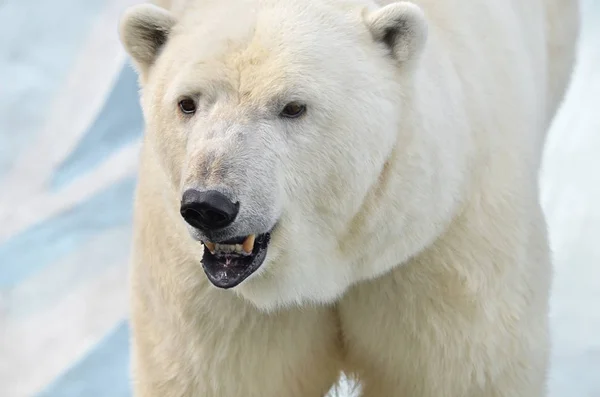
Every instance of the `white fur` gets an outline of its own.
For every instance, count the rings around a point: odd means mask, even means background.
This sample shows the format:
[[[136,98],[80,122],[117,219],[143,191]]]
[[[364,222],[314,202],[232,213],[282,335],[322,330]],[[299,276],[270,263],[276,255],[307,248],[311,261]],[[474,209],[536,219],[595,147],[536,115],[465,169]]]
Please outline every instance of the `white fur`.
[[[382,0],[378,5],[368,0],[171,0],[172,12],[146,5],[128,10],[121,24],[122,39],[139,70],[147,128],[137,196],[132,284],[136,396],[323,396],[342,370],[361,379],[365,396],[462,397],[543,397],[547,356],[547,302],[551,271],[544,221],[538,202],[537,175],[544,134],[568,83],[578,26],[576,2],[564,0],[495,1],[421,0],[412,4]],[[178,212],[182,192],[189,188],[219,188],[242,203],[236,226],[241,235],[264,232],[277,223],[266,259],[260,270],[230,292],[211,287],[201,269],[202,246],[192,239]],[[289,101],[307,102],[307,115],[295,120],[279,119],[278,110]],[[180,115],[176,103],[183,95],[198,98],[198,111],[191,118]],[[169,38],[164,46],[154,39],[155,30]]]

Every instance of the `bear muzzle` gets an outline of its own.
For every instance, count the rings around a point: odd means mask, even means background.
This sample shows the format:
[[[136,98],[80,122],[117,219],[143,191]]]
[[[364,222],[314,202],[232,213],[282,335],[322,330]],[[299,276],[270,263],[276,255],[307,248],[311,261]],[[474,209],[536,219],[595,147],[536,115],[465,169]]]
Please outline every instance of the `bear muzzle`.
[[[252,234],[220,241],[210,241],[206,238],[202,240],[204,251],[201,262],[206,275],[210,282],[217,287],[226,289],[235,287],[257,270],[265,260],[271,232],[259,234]],[[205,236],[209,236],[226,228],[234,223],[239,212],[239,202],[234,202],[222,193],[215,190],[200,191],[195,189],[187,189],[183,195],[180,210],[181,215],[188,224],[199,231]]]

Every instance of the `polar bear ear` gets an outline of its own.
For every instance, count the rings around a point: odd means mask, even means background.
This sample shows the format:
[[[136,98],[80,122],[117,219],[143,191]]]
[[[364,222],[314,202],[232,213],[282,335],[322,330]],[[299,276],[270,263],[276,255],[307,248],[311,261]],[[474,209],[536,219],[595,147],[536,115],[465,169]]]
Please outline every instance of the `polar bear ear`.
[[[139,70],[143,73],[154,63],[160,51],[167,41],[170,32],[176,22],[175,18],[165,9],[150,4],[135,5],[126,10],[120,21],[119,32],[121,41],[126,51],[132,58]]]
[[[390,4],[370,13],[367,17],[365,21],[375,41],[383,43],[389,48],[394,58],[401,62],[408,61],[415,58],[419,55],[425,44],[427,36],[427,23],[423,12],[417,5],[407,2],[402,1]]]

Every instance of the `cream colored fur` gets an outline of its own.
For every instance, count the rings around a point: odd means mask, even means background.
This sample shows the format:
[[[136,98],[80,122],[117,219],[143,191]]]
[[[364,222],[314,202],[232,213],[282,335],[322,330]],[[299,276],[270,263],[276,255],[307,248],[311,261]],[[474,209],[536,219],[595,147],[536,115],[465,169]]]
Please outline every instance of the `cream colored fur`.
[[[492,1],[418,0],[415,4],[362,0],[172,0],[169,11],[153,6],[137,6],[125,12],[120,35],[140,74],[141,98],[147,125],[136,197],[134,248],[131,277],[135,396],[142,397],[200,396],[205,397],[315,397],[325,395],[343,370],[359,380],[365,397],[544,397],[548,352],[548,297],[552,272],[544,220],[538,200],[537,177],[544,135],[569,82],[578,28],[577,3],[573,0]],[[185,188],[220,186],[231,190],[249,210],[240,214],[244,231],[278,222],[266,260],[257,273],[232,290],[220,290],[209,283],[201,268],[202,248],[177,212]],[[309,101],[307,115],[298,120],[281,121],[271,113],[272,103],[293,100]],[[191,119],[183,119],[176,107],[178,97],[199,94],[199,112]]]

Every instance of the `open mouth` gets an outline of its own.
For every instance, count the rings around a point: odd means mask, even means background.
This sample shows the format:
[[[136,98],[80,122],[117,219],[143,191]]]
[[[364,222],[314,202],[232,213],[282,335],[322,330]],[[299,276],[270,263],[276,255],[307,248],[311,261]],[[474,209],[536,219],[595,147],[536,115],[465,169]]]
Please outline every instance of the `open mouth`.
[[[217,287],[225,289],[233,288],[242,282],[257,270],[261,266],[265,259],[270,238],[270,232],[262,234],[246,236],[225,241],[220,243],[204,242],[204,252],[202,262],[203,268],[210,282]]]

